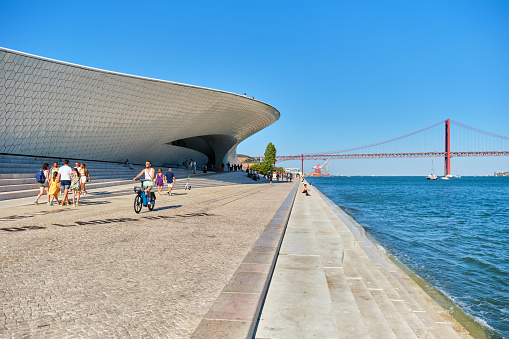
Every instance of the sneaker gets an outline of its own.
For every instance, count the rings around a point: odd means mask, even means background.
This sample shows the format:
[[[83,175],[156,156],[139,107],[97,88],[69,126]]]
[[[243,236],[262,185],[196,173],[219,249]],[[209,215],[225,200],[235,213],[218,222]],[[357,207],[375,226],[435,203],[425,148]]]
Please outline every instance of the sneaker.
[[[77,203],[76,202],[76,206],[79,206],[81,204]]]
[[[47,205],[52,206],[54,205],[51,203],[47,203]]]
[[[36,199],[34,202],[35,205],[38,205],[38,201]]]

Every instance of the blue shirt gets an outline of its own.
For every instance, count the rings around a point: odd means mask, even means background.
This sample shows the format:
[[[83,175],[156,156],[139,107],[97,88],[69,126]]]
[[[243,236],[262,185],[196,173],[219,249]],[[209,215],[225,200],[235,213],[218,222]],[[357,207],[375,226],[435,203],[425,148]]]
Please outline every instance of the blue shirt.
[[[168,183],[173,183],[173,181],[175,176],[173,172],[171,171],[167,171],[165,174],[166,179]]]

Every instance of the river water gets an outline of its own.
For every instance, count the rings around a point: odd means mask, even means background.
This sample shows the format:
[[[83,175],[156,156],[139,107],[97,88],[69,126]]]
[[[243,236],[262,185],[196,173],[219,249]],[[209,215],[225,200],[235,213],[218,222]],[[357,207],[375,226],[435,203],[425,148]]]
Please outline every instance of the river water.
[[[509,177],[466,177],[432,181],[421,177],[331,177],[327,178],[307,178],[308,181],[362,225],[368,234],[418,275],[446,295],[486,329],[490,338],[500,338],[509,337]]]

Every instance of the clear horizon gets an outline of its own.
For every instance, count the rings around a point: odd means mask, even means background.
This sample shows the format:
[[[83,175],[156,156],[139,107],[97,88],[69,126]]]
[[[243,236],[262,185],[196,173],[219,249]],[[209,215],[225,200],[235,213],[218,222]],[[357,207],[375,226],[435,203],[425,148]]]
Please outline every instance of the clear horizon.
[[[443,120],[450,119],[496,134],[509,137],[509,2],[496,0],[434,1],[263,1],[153,1],[148,4],[135,1],[90,1],[85,3],[56,1],[3,0],[0,4],[0,46],[22,52],[94,68],[210,88],[254,97],[278,109],[282,115],[279,121],[244,141],[237,147],[237,152],[254,156],[262,155],[268,142],[275,144],[279,155],[327,152],[370,144],[407,134]],[[340,175],[428,175],[433,167],[435,174],[443,175],[443,159],[414,158],[410,159],[331,160],[330,173]],[[509,157],[452,158],[452,175],[488,175],[509,170]],[[276,164],[283,167],[300,167],[300,161],[287,161]],[[312,167],[323,161],[305,161],[305,171],[310,172]]]

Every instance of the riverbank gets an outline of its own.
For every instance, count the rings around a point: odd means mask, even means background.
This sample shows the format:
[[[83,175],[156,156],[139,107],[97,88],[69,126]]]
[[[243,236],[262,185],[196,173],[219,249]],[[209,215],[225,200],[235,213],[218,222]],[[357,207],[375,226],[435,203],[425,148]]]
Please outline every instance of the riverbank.
[[[345,212],[321,192],[317,191],[322,195],[323,199],[328,200],[328,204],[335,207],[339,213],[343,214],[350,221],[351,226],[359,230],[359,234],[364,237],[373,244],[380,256],[382,256],[390,260],[401,270],[403,274],[410,278],[413,282],[442,308],[446,311],[449,316],[457,322],[473,337],[478,339],[485,338],[489,338],[489,334],[487,333],[487,329],[482,327],[473,317],[467,314],[452,300],[442,292],[426,281],[408,267],[389,251],[380,244],[371,236],[365,230],[361,225],[354,220],[352,216]],[[459,333],[465,333],[461,328]]]
[[[299,193],[295,201],[262,312],[256,334],[256,338],[303,337],[314,336],[332,338],[416,338],[431,336],[438,338],[471,338],[469,332],[432,299],[399,268],[380,252],[351,219],[313,186],[310,197]]]
[[[489,338],[504,338],[509,332],[506,314],[509,294],[505,278],[509,273],[504,259],[509,235],[506,222],[509,210],[504,208],[509,184],[507,178],[485,177],[481,178],[467,177],[446,181],[428,181],[421,177],[339,177],[311,180],[326,196],[366,229],[367,234],[386,249],[389,256],[397,257],[417,279],[421,278],[434,288],[430,292],[438,302],[452,313],[457,313],[458,305],[464,311],[469,322],[475,321],[474,326],[483,329]],[[421,285],[429,290],[425,283]]]

